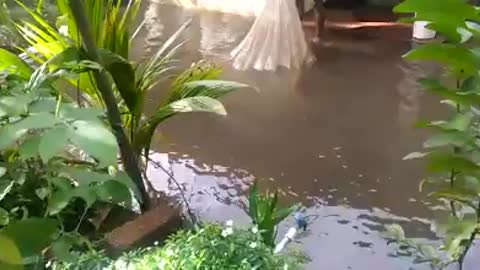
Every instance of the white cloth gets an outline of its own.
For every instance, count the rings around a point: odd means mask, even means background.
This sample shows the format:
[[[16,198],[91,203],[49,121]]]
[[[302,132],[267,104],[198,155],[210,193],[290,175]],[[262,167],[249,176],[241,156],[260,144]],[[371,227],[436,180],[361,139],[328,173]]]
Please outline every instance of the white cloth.
[[[264,8],[266,0],[169,0],[172,2],[183,7],[188,8],[194,8],[210,10],[219,11],[227,13],[232,13],[249,16],[253,15],[258,16]],[[314,0],[304,0],[305,5],[304,10],[307,11],[311,10],[314,6]]]
[[[242,70],[253,68],[257,70],[275,70],[280,66],[288,68],[300,68],[305,63],[313,59],[306,41],[302,25],[295,2],[295,0],[266,0],[264,8],[255,21],[252,27],[244,39],[231,53],[233,64],[235,68]]]

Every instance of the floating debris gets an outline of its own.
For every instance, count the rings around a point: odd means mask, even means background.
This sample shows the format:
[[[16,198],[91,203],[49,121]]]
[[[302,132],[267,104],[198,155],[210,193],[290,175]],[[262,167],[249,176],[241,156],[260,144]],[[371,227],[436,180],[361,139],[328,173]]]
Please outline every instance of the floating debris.
[[[333,150],[338,151],[342,149],[342,147],[336,146],[338,147],[334,147]]]
[[[409,198],[408,201],[411,202],[416,202],[418,201],[414,198]]]
[[[343,157],[341,155],[337,155],[335,156],[339,159]]]
[[[348,167],[348,166],[344,164],[344,165],[341,166],[345,169],[349,168]]]
[[[373,193],[378,192],[376,189],[371,189],[367,191]]]
[[[326,157],[327,156],[323,155],[319,154],[318,157],[318,158],[322,159]]]
[[[316,178],[315,177],[313,181],[315,182],[318,182],[318,179]]]
[[[359,179],[360,178],[363,178],[363,174],[358,174]]]
[[[288,191],[288,194],[295,197],[299,197],[300,196],[296,193],[292,191]]]

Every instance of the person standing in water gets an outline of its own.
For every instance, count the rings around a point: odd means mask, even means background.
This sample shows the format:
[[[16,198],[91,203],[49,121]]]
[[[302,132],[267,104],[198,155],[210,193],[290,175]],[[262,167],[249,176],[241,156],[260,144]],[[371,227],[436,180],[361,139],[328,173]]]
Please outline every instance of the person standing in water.
[[[296,4],[296,0],[265,0],[265,4],[263,9],[257,17],[253,25],[247,35],[242,41],[231,53],[233,65],[236,69],[245,70],[252,68],[258,70],[268,70],[273,71],[280,67],[299,69],[306,63],[311,62],[313,58],[306,41],[301,21]]]

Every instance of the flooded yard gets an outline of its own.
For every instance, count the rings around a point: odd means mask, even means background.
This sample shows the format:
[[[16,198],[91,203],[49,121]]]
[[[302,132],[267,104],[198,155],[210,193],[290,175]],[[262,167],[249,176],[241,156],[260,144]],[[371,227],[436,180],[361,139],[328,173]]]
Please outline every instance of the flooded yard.
[[[248,223],[248,218],[243,209],[246,192],[254,179],[259,179],[262,188],[272,190],[279,189],[284,203],[302,202],[306,207],[311,223],[307,232],[300,235],[293,245],[305,251],[312,260],[306,268],[311,270],[372,269],[392,270],[425,269],[429,267],[411,264],[410,259],[390,256],[392,249],[382,237],[384,224],[397,223],[404,225],[409,236],[435,241],[428,221],[435,213],[428,201],[423,201],[424,195],[418,192],[418,184],[424,175],[424,168],[420,161],[401,161],[406,154],[420,150],[426,132],[412,127],[419,119],[434,119],[443,117],[444,111],[438,100],[424,93],[416,80],[424,76],[440,74],[441,70],[436,66],[423,63],[407,63],[400,57],[415,45],[410,41],[377,31],[352,32],[329,36],[323,44],[313,47],[318,61],[312,66],[300,71],[280,70],[276,72],[238,71],[232,68],[228,60],[230,50],[236,46],[247,32],[252,22],[251,18],[212,12],[187,11],[181,8],[148,2],[144,8],[146,27],[137,38],[134,54],[138,57],[148,57],[189,18],[193,22],[181,37],[185,42],[178,55],[181,66],[206,58],[224,68],[223,78],[249,84],[252,88],[239,90],[223,99],[229,115],[224,117],[204,114],[183,115],[170,120],[159,128],[153,157],[164,164],[169,164],[176,178],[182,183],[193,210],[203,219],[224,221],[231,218],[237,223]],[[150,177],[158,189],[176,192],[174,186],[164,187],[166,176],[160,171],[150,168]],[[150,99],[155,100],[164,94],[160,84],[152,94]],[[281,236],[294,222],[291,217],[282,225]],[[475,270],[470,258],[464,269]],[[470,256],[478,255],[478,248],[474,248]],[[307,35],[311,36],[311,29],[306,27]]]

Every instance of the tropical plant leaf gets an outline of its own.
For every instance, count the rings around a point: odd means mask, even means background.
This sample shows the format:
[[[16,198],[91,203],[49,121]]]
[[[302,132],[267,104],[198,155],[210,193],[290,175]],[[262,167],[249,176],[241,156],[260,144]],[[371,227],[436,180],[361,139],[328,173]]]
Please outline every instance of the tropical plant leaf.
[[[470,143],[473,143],[474,139],[472,136],[463,132],[443,132],[445,133],[440,133],[432,136],[424,142],[423,147],[426,148],[431,148],[447,146],[454,146],[461,147]]]
[[[41,138],[38,147],[39,155],[46,164],[53,157],[62,150],[63,150],[67,143],[68,143],[68,139],[70,134],[69,130],[65,125],[60,125],[56,127],[45,132]]]
[[[9,224],[10,220],[9,216],[9,212],[4,209],[1,206],[0,209],[0,226],[5,226]]]
[[[26,138],[24,142],[20,145],[19,150],[20,157],[25,160],[28,159],[37,157],[39,154],[39,145],[42,138],[41,136],[28,136],[30,137]]]
[[[13,144],[25,134],[28,130],[33,129],[37,129],[48,128],[54,126],[57,121],[55,116],[49,113],[39,113],[37,114],[32,114],[21,120],[13,124],[4,127],[0,129],[0,149],[4,149],[11,146]]]
[[[480,60],[478,56],[469,49],[449,44],[430,43],[432,44],[426,44],[415,49],[407,53],[404,57],[409,60],[434,61],[451,67],[455,72],[457,74],[464,76],[469,76],[475,73],[480,67]]]
[[[110,130],[100,123],[83,121],[75,121],[72,125],[73,127],[71,141],[90,155],[99,161],[99,166],[106,167],[117,164],[118,145],[115,137]]]
[[[30,97],[26,95],[21,95],[23,96],[6,96],[0,97],[0,117],[6,117],[4,116],[12,117],[19,116],[26,113],[27,111],[28,106],[31,101]]]
[[[430,171],[435,172],[448,172],[452,170],[460,170],[464,172],[478,172],[480,168],[477,164],[460,155],[451,153],[437,153],[429,155],[427,167]]]
[[[20,57],[12,53],[5,49],[0,48],[0,71],[4,71],[6,70],[13,74],[15,74],[19,76],[24,79],[28,80],[32,74],[32,70],[28,64],[23,61]]]
[[[49,245],[52,241],[53,236],[57,233],[58,222],[56,220],[43,218],[29,218],[11,223],[0,232],[1,235],[10,239],[15,243],[23,258],[39,255],[41,251]]]
[[[102,62],[105,68],[111,75],[115,83],[117,89],[128,108],[131,112],[137,112],[137,105],[139,102],[138,98],[140,97],[139,92],[136,87],[135,78],[135,73],[133,68],[131,64],[124,58],[109,51],[104,49],[105,50],[99,50],[99,54]]]
[[[72,195],[70,191],[58,190],[51,194],[48,204],[48,211],[51,216],[59,214],[64,208],[68,206],[69,203],[72,198]]]
[[[16,244],[13,240],[6,236],[0,233],[0,249],[3,252],[0,252],[0,268],[8,270],[19,270],[23,269],[22,262],[22,256]]]
[[[124,203],[128,206],[131,206],[132,199],[130,191],[128,187],[124,184],[115,180],[111,180],[100,183],[96,187],[96,193],[98,197],[101,201],[113,203]]]
[[[6,195],[10,192],[13,187],[14,183],[15,182],[10,180],[4,179],[0,179],[0,202],[4,199]]]

